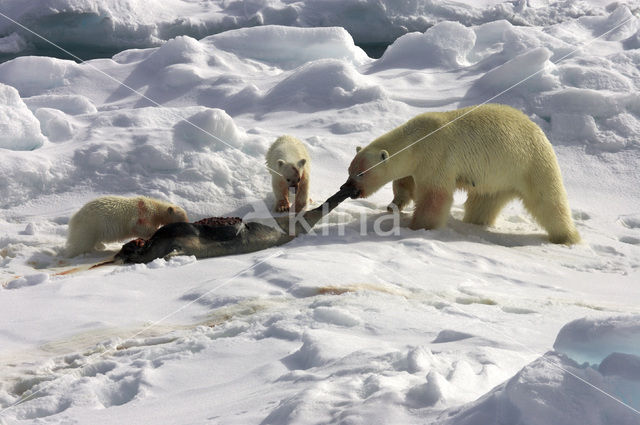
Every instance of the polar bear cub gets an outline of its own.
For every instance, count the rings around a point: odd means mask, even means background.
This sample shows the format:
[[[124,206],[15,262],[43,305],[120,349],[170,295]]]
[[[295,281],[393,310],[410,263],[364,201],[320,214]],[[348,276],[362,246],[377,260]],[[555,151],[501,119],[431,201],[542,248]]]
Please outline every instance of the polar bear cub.
[[[159,226],[171,223],[188,221],[186,212],[180,207],[160,200],[141,196],[129,198],[117,196],[104,196],[91,201],[86,204],[70,218],[66,249],[66,256],[73,257],[90,251],[104,249],[103,243],[138,237],[149,239]]]
[[[294,188],[296,193],[295,198],[294,211],[302,211],[309,201],[309,189],[310,157],[303,143],[299,140],[291,136],[285,135],[278,138],[271,146],[266,155],[266,164],[272,177],[272,186],[276,201],[275,206],[275,212],[289,211],[290,205],[288,197],[289,187]]]

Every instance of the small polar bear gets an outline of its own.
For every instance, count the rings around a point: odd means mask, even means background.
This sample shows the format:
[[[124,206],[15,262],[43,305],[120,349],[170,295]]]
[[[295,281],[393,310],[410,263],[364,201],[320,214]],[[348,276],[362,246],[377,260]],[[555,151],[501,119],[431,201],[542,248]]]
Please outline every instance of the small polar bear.
[[[187,214],[181,207],[159,200],[142,196],[130,198],[117,196],[107,196],[98,198],[87,203],[70,218],[66,248],[66,256],[72,257],[91,251],[104,249],[103,242],[112,242],[130,238],[140,237],[146,239],[151,237],[158,227],[167,224],[177,222],[188,222]]]
[[[272,186],[276,201],[275,206],[275,211],[280,212],[289,211],[290,205],[288,197],[289,188],[295,188],[295,198],[294,211],[298,212],[304,209],[309,200],[310,157],[303,143],[299,140],[291,136],[285,135],[278,138],[271,146],[266,155],[266,164],[272,177]]]
[[[414,229],[431,229],[446,225],[455,189],[462,189],[468,192],[464,217],[465,222],[482,225],[493,225],[500,211],[511,199],[519,198],[530,213],[548,233],[552,243],[575,244],[581,240],[573,222],[557,159],[552,146],[540,128],[521,112],[506,105],[487,104],[445,112],[428,112],[417,116],[395,129],[381,136],[357,152],[349,167],[349,179],[344,186],[353,188],[359,193],[358,197],[367,197],[392,180],[394,197],[389,209],[401,209],[411,201],[415,201],[415,209],[409,228]]]

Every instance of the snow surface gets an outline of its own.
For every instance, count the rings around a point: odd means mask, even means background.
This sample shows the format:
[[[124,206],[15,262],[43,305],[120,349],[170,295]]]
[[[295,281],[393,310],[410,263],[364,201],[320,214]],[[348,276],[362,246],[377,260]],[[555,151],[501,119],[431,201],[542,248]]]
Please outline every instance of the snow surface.
[[[3,1],[3,12],[70,41],[103,39],[117,47],[158,45],[80,64],[56,58],[25,56],[0,64],[0,322],[0,423],[65,423],[376,424],[640,424],[640,172],[640,72],[640,21],[632,7],[595,2],[483,2],[480,9],[460,3],[323,1],[303,2],[103,2],[47,0],[44,8],[19,1]],[[465,194],[457,193],[448,227],[433,231],[408,231],[410,211],[401,215],[399,229],[384,211],[392,195],[388,186],[367,200],[346,200],[312,233],[281,247],[246,255],[199,260],[186,256],[139,265],[104,267],[68,275],[53,275],[74,266],[102,261],[120,247],[70,260],[61,256],[70,216],[88,200],[106,194],[155,196],[184,206],[192,220],[215,215],[267,217],[274,201],[263,157],[270,143],[284,133],[303,139],[312,157],[311,197],[316,205],[342,185],[355,149],[421,112],[475,104],[493,98],[521,109],[545,130],[556,150],[582,243],[572,247],[552,245],[518,201],[508,205],[493,228],[485,229],[461,222]],[[370,59],[353,43],[354,33],[395,41],[380,59]],[[186,28],[207,28],[206,33],[253,24],[245,16],[286,25],[242,28],[199,39],[170,32]],[[22,31],[0,46],[20,51]],[[172,25],[177,10],[193,12],[191,20]],[[513,25],[526,17],[529,26]]]

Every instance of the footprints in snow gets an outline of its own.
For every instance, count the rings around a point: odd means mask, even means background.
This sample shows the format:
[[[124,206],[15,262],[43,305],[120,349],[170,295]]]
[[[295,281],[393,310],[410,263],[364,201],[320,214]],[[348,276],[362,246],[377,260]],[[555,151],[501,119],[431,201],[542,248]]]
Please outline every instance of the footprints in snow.
[[[149,371],[158,368],[171,359],[179,359],[200,351],[205,347],[204,343],[193,338],[181,338],[175,337],[154,337],[126,340],[116,346],[114,350],[104,354],[110,345],[99,344],[92,349],[81,353],[55,358],[33,369],[33,363],[18,365],[12,375],[0,381],[0,410],[17,402],[21,402],[10,410],[17,419],[37,419],[61,413],[71,407],[107,408],[126,404],[144,394]]]
[[[626,215],[620,216],[618,220],[620,224],[629,229],[640,229],[640,214],[634,214],[630,215]]]
[[[627,244],[634,245],[640,245],[640,238],[631,236],[623,236],[619,238],[619,241]]]
[[[471,401],[514,373],[517,366],[509,359],[503,367],[501,361],[511,356],[503,352],[497,353],[494,349],[474,355],[455,350],[437,352],[425,346],[413,346],[401,351],[385,351],[384,346],[371,345],[370,340],[366,347],[361,346],[364,342],[357,338],[352,344],[350,353],[342,344],[326,344],[326,338],[333,336],[312,332],[305,335],[303,346],[283,361],[291,370],[277,381],[290,386],[300,385],[304,390],[285,400],[270,413],[263,423],[285,423],[296,422],[296,412],[303,412],[307,415],[322,415],[322,423],[338,423],[347,416],[350,410],[366,404],[377,415],[369,420],[360,418],[364,423],[385,422],[385,418],[377,416],[397,406],[405,406],[411,408],[423,408],[433,406],[441,402],[460,403]],[[449,333],[448,337],[459,338],[465,335]]]
[[[634,232],[633,235],[625,235],[620,237],[619,240],[621,242],[632,245],[640,245],[640,233],[637,231],[640,230],[640,215],[626,215],[619,217],[618,222],[624,227]]]

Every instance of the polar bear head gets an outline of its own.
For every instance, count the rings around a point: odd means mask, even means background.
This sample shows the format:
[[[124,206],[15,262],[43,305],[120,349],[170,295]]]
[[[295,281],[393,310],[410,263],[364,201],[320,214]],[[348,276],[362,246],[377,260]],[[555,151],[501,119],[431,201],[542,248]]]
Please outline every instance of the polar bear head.
[[[389,181],[388,174],[388,164],[389,154],[387,150],[377,148],[373,146],[368,146],[364,148],[356,147],[356,154],[349,167],[349,178],[342,188],[352,188],[354,191],[352,198],[367,197],[372,194]]]
[[[277,160],[278,167],[278,171],[282,177],[286,180],[288,187],[298,188],[300,181],[303,176],[303,168],[306,163],[306,159],[302,158],[296,163],[287,162],[282,159]]]
[[[182,222],[188,222],[188,217],[186,211],[182,208],[176,205],[172,205],[166,208],[166,218],[169,223]]]

